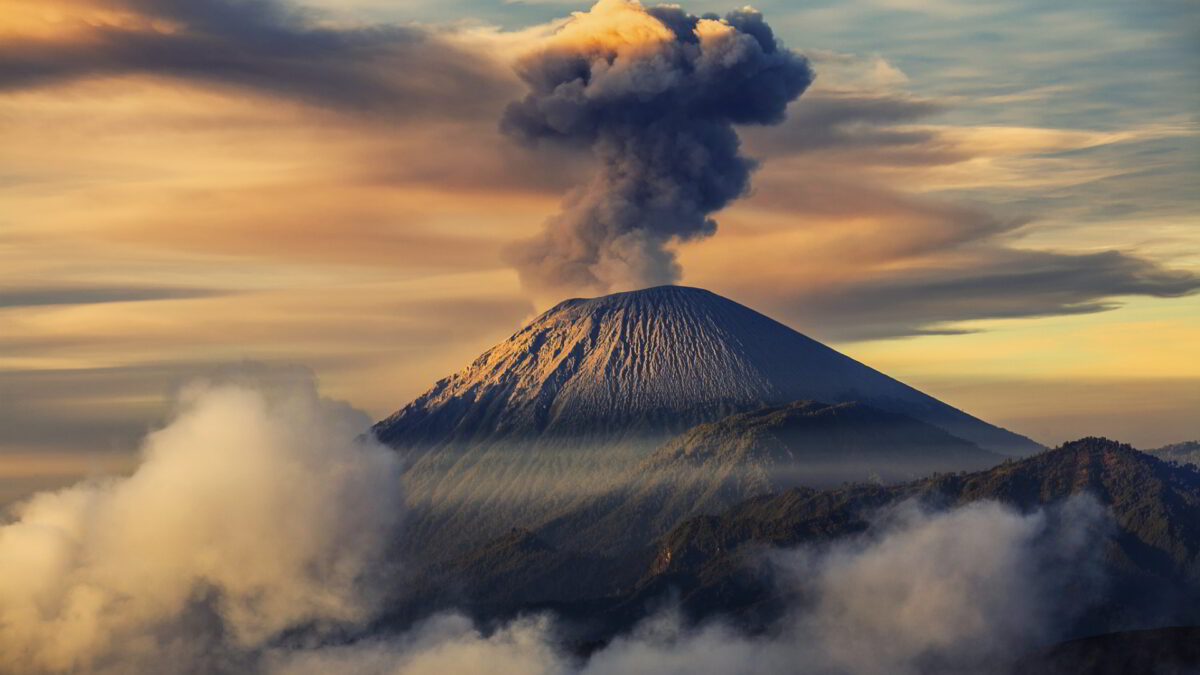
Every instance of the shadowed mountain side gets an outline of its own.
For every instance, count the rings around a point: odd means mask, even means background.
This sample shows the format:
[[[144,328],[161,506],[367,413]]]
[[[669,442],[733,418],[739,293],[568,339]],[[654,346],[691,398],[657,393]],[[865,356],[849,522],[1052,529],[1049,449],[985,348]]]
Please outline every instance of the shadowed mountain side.
[[[593,497],[581,507],[557,517],[538,530],[540,535],[567,548],[610,553],[640,547],[690,516],[721,513],[730,506],[748,498],[798,487],[826,488],[849,482],[891,483],[922,477],[934,472],[978,469],[997,465],[1003,458],[925,423],[856,403],[829,405],[810,401],[770,407],[696,426],[660,447],[637,467],[619,490]]]
[[[1166,463],[1123,444],[1090,437],[1025,459],[975,473],[940,475],[896,486],[863,484],[822,491],[799,488],[747,500],[718,515],[697,516],[679,524],[643,550],[619,556],[572,552],[547,544],[537,533],[522,533],[515,541],[497,540],[450,565],[458,592],[454,600],[485,618],[507,616],[533,609],[550,608],[580,623],[582,640],[600,639],[627,628],[669,598],[675,598],[688,616],[697,619],[720,614],[733,617],[748,628],[761,628],[778,616],[787,603],[786,592],[776,586],[762,555],[769,550],[830,541],[867,531],[880,510],[914,498],[937,510],[991,499],[1024,511],[1062,502],[1072,495],[1089,494],[1110,510],[1115,530],[1106,538],[1104,601],[1073,628],[1075,635],[1200,621],[1200,473]],[[521,552],[536,540],[536,555]],[[608,572],[594,577],[589,571],[602,567]]]

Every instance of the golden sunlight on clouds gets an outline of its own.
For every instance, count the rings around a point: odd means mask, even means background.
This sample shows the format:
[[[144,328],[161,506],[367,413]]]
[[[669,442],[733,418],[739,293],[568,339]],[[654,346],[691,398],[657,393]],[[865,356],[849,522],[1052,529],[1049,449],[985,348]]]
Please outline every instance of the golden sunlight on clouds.
[[[493,274],[446,278],[426,277],[415,282],[314,279],[305,284],[294,277],[292,288],[188,299],[65,305],[5,311],[13,315],[0,345],[7,345],[0,367],[12,369],[80,369],[124,366],[148,362],[188,363],[290,360],[300,363],[318,363],[330,357],[348,363],[389,357],[399,351],[422,351],[441,368],[457,368],[458,362],[433,356],[464,342],[472,348],[494,341],[494,335],[528,317],[531,307],[520,299],[513,275],[505,269]],[[403,381],[378,384],[390,391],[409,385]],[[425,320],[422,312],[437,312],[442,322]],[[467,284],[484,284],[485,290],[474,287],[468,295]],[[78,334],[87,339],[63,339]]]
[[[1033,320],[996,320],[971,323],[966,327],[979,331],[968,335],[933,337],[917,340],[862,344],[855,347],[855,353],[900,373],[924,373],[934,376],[967,375],[998,379],[1018,373],[1036,373],[1047,378],[1068,379],[1095,377],[1143,379],[1200,378],[1200,361],[1196,358],[1200,335],[1200,300],[1189,298],[1181,300],[1128,299],[1119,319],[1101,313]]]
[[[544,45],[547,49],[565,49],[598,55],[614,52],[618,54],[625,50],[635,51],[660,44],[673,39],[673,34],[665,25],[649,16],[639,3],[630,3],[625,0],[599,0],[589,11],[572,13],[572,19],[564,24]]]
[[[51,237],[90,241],[100,248],[116,244],[147,249],[175,249],[199,254],[248,255],[285,261],[377,265],[399,270],[499,266],[498,247],[533,227],[556,202],[556,196],[470,185],[472,166],[457,148],[439,153],[438,144],[450,148],[449,136],[463,137],[461,127],[425,128],[409,136],[384,126],[363,128],[277,104],[265,109],[253,101],[140,83],[112,82],[97,104],[85,112],[66,104],[61,93],[25,93],[5,132],[4,160],[36,178],[6,195],[8,233],[44,240]],[[68,89],[71,96],[91,97],[102,84],[93,82]],[[463,174],[461,183],[437,180],[455,171]],[[70,156],[68,176],[61,168]]]
[[[890,169],[897,178],[903,175],[909,188],[919,190],[943,190],[979,187],[1029,188],[1072,185],[1117,176],[1127,172],[1129,167],[1104,166],[1076,157],[1054,157],[1054,153],[1065,153],[1111,145],[1176,137],[1190,134],[1190,130],[1153,125],[1145,128],[1111,132],[1097,132],[1081,130],[1002,127],[913,127],[935,132],[941,140],[970,159],[950,165],[929,168],[913,173],[911,167]]]
[[[95,28],[112,28],[130,31],[146,31],[168,34],[178,30],[177,24],[116,7],[109,3],[86,0],[0,0],[0,38],[5,36],[40,39],[68,40],[86,38]]]
[[[847,347],[848,354],[905,380],[959,407],[976,411],[999,424],[1024,431],[1043,443],[1053,444],[1089,434],[1136,439],[1141,448],[1172,443],[1182,428],[1194,427],[1200,404],[1200,299],[1170,300],[1129,299],[1117,317],[1101,314],[1022,320],[985,321],[969,325],[978,332],[965,335],[928,337],[917,340],[860,343]]]

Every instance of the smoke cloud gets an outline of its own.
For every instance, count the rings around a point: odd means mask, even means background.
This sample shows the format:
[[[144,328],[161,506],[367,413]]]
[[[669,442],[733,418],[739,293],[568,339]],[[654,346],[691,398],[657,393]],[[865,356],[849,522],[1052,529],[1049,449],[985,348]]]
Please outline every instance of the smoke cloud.
[[[820,555],[803,549],[786,554],[776,561],[794,583],[805,589],[810,578],[818,581],[808,589],[816,601],[794,617],[791,629],[795,635],[807,635],[820,649],[813,659],[826,672],[855,673],[997,672],[997,666],[1047,642],[1062,638],[1059,632],[1099,597],[1102,586],[1100,545],[1112,526],[1107,511],[1087,495],[1032,514],[1021,514],[994,502],[974,503],[948,512],[930,513],[909,502],[890,514],[882,535],[841,544]]]
[[[294,377],[288,386],[270,388],[253,381],[195,384],[182,393],[173,422],[146,437],[141,465],[128,477],[83,483],[59,492],[39,494],[18,507],[14,521],[0,528],[0,660],[10,672],[248,672],[257,650],[285,631],[299,627],[328,626],[367,619],[381,600],[387,548],[394,541],[402,512],[401,461],[394,452],[368,440],[354,440],[366,427],[367,417],[344,404],[319,397],[311,380]]]
[[[676,6],[647,7],[627,0],[600,0],[590,11],[577,13],[537,51],[518,62],[518,74],[531,90],[524,99],[509,105],[502,122],[503,132],[528,143],[544,142],[589,148],[599,166],[590,181],[573,189],[565,198],[562,212],[549,220],[541,235],[510,250],[525,287],[548,291],[570,288],[601,292],[673,282],[681,272],[668,243],[713,235],[717,225],[710,215],[746,192],[755,162],[741,154],[735,124],[774,124],[783,120],[786,108],[814,79],[806,59],[780,46],[759,12],[746,8],[725,15],[690,16]]]

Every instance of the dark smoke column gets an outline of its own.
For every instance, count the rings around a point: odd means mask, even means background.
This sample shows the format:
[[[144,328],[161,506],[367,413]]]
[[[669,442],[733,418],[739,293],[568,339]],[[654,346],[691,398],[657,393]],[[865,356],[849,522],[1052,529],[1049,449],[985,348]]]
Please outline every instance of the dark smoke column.
[[[534,53],[519,61],[518,73],[532,91],[507,108],[501,127],[506,134],[528,143],[549,142],[589,148],[599,165],[593,177],[566,195],[561,213],[548,221],[543,233],[509,251],[525,286],[535,291],[560,293],[567,288],[603,292],[674,282],[681,272],[668,243],[713,235],[717,225],[710,215],[746,192],[755,161],[741,155],[734,124],[774,124],[783,120],[786,106],[806,89],[814,77],[806,59],[781,47],[760,14],[747,8],[724,16],[694,17],[671,5],[652,8],[624,0],[601,0],[587,13],[578,13]]]

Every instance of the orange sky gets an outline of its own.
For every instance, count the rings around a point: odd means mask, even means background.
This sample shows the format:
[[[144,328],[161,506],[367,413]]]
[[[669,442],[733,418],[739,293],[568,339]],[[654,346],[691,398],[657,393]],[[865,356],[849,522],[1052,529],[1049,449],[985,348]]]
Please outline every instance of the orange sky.
[[[521,148],[496,131],[503,106],[522,92],[511,62],[554,32],[573,5],[536,6],[544,18],[501,28],[488,19],[455,22],[358,11],[240,17],[234,25],[181,10],[174,14],[144,0],[0,0],[0,481],[6,498],[39,481],[113,467],[162,413],[164,397],[187,378],[242,361],[297,364],[316,370],[327,391],[381,417],[531,319],[547,300],[525,292],[501,251],[537,231],[591,166],[586,153]],[[1147,446],[1200,437],[1200,253],[1194,164],[1171,159],[1197,144],[1196,109],[1181,105],[1127,118],[1094,119],[1078,97],[1078,127],[1013,112],[1068,94],[1022,78],[1039,63],[1011,63],[1013,83],[1003,92],[976,94],[949,70],[923,79],[903,68],[904,59],[797,28],[799,19],[779,9],[781,39],[809,56],[819,77],[781,126],[743,130],[745,152],[762,160],[751,195],[718,214],[718,235],[677,246],[684,282],[725,294],[994,423],[1052,443],[1094,432]],[[236,41],[237,26],[287,35],[235,65],[212,56]],[[359,48],[309,54],[312,31],[332,31]],[[930,24],[950,20],[933,9],[910,8]],[[380,37],[378,21],[401,28]]]

